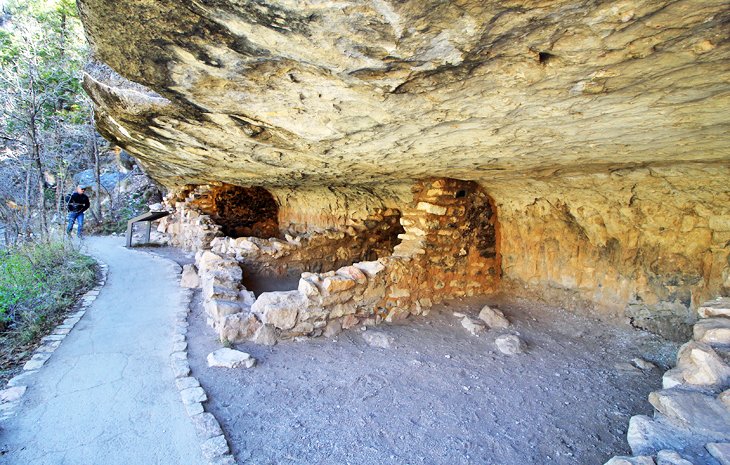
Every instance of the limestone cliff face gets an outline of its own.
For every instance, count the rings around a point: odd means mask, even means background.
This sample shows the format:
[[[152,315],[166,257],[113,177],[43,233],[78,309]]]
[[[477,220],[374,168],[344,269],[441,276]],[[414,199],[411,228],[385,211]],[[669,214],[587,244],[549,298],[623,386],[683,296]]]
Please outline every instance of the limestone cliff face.
[[[552,290],[631,316],[637,323],[664,331],[693,318],[692,304],[726,290],[728,270],[730,130],[730,12],[725,1],[660,0],[588,1],[478,1],[474,0],[260,1],[78,0],[82,17],[98,62],[89,66],[84,85],[96,103],[98,127],[107,136],[135,155],[154,178],[173,189],[214,182],[267,188],[278,203],[279,227],[291,231],[343,226],[353,217],[366,218],[373,206],[404,209],[416,180],[446,178],[477,181],[496,203],[504,281],[545,291]]]
[[[681,341],[696,318],[692,309],[708,297],[720,295],[730,287],[730,181],[730,169],[726,167],[682,167],[617,170],[603,174],[581,174],[559,178],[501,183],[493,189],[497,198],[503,199],[498,205],[502,230],[503,271],[505,278],[534,289],[549,298],[565,291],[581,303],[594,302],[600,309],[628,315],[637,326],[658,331]]]
[[[131,90],[102,70],[91,68],[86,84],[98,105],[100,128],[141,159],[151,174],[169,185],[210,180],[255,184],[362,183],[377,179],[409,179],[433,176],[487,180],[545,168],[632,163],[674,163],[693,160],[727,160],[727,127],[730,11],[724,1],[495,1],[387,0],[328,2],[267,1],[247,2],[215,0],[203,1],[79,0],[82,16],[97,57],[128,79],[151,89],[159,95]]]

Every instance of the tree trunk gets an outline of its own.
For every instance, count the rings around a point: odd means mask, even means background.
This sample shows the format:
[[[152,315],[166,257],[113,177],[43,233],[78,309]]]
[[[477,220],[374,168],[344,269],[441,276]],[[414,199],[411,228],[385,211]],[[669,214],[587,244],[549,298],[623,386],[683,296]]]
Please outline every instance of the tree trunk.
[[[30,208],[31,172],[30,167],[26,167],[26,176],[24,190],[23,215],[23,219],[21,227],[21,235],[25,238],[29,237],[31,232],[30,227],[30,219],[31,215]]]
[[[40,221],[40,233],[42,238],[48,238],[48,230],[46,218],[46,209],[45,186],[43,167],[40,154],[40,147],[37,136],[37,131],[35,117],[31,117],[30,132],[29,134],[32,158],[39,175],[38,182]]]

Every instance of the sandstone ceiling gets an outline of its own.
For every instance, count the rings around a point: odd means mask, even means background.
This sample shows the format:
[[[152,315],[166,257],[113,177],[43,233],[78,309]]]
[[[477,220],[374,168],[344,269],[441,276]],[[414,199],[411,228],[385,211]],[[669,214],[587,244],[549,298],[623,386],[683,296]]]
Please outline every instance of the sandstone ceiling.
[[[374,0],[368,1],[116,0],[79,0],[82,18],[98,62],[89,66],[85,85],[96,104],[98,125],[102,133],[138,157],[150,174],[168,186],[216,180],[245,185],[355,184],[439,176],[495,182],[521,176],[538,177],[555,173],[702,162],[728,165],[730,158],[730,8],[727,1],[592,1]]]

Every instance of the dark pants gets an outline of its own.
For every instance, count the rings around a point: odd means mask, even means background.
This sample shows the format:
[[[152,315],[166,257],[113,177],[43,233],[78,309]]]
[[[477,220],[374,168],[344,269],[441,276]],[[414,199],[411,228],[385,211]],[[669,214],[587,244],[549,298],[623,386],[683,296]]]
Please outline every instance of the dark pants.
[[[68,212],[68,219],[67,234],[70,234],[72,230],[74,222],[77,222],[77,233],[79,238],[83,237],[83,232],[84,212]]]

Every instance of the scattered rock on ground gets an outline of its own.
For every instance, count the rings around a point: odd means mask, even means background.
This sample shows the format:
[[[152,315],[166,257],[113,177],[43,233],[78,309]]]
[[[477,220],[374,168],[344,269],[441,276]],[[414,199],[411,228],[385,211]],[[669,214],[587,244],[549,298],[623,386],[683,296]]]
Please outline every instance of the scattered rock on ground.
[[[495,341],[495,343],[499,351],[507,355],[514,355],[523,353],[526,349],[526,344],[518,336],[514,335],[503,335],[498,337]]]
[[[232,349],[226,348],[221,348],[209,354],[207,358],[208,366],[213,367],[238,368],[242,366],[246,368],[254,367],[256,360],[247,353]]]
[[[481,321],[465,316],[461,321],[462,326],[471,334],[475,336],[482,332],[486,329],[485,325]]]
[[[638,368],[645,371],[648,371],[653,369],[657,366],[650,362],[638,357],[632,359],[632,364]]]
[[[501,329],[509,327],[510,324],[508,320],[500,310],[491,308],[486,304],[481,310],[479,314],[479,318],[486,323],[487,326],[492,329]]]
[[[200,280],[196,269],[193,264],[187,264],[183,266],[182,276],[180,282],[180,286],[186,288],[196,288],[200,287]]]
[[[386,334],[380,331],[374,331],[370,330],[362,333],[362,336],[366,343],[373,347],[386,348],[391,348],[395,341],[393,337]]]

